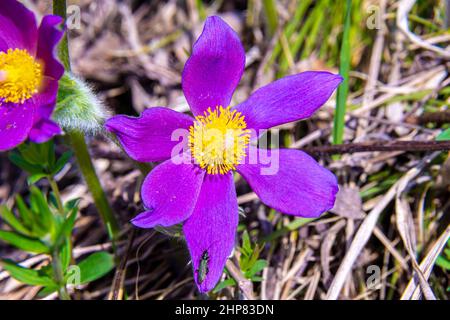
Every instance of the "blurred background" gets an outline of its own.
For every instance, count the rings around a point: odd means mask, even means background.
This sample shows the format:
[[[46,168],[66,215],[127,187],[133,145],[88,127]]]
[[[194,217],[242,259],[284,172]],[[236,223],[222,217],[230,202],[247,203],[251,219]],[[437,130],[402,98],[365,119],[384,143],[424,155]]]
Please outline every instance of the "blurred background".
[[[433,141],[448,127],[450,92],[448,71],[450,56],[450,1],[416,1],[368,0],[339,1],[325,0],[203,1],[199,0],[97,1],[68,1],[68,31],[73,72],[89,82],[112,114],[139,115],[146,107],[163,106],[182,112],[190,110],[181,90],[181,73],[195,40],[201,33],[205,17],[218,14],[239,34],[246,51],[246,70],[233,99],[233,105],[245,100],[254,90],[283,76],[309,70],[327,70],[348,77],[348,90],[342,89],[339,103],[335,95],[310,119],[276,128],[282,147],[304,149],[338,142],[347,143],[409,141]],[[242,178],[236,176],[238,197],[242,217],[232,260],[241,269],[256,299],[394,299],[419,296],[418,286],[431,290],[438,299],[449,299],[450,245],[445,246],[449,235],[450,163],[448,152],[412,151],[399,149],[385,152],[362,152],[335,157],[328,153],[314,154],[315,158],[338,176],[341,190],[334,210],[315,220],[289,217],[263,205]],[[139,196],[142,174],[117,146],[101,135],[89,137],[89,145],[97,171],[122,226],[123,239],[116,244],[121,261],[118,269],[125,272],[123,297],[130,299],[202,299],[194,284],[186,248],[182,240],[170,236],[177,231],[134,230],[127,222],[142,209]],[[86,187],[79,175],[75,162],[71,161],[64,169],[64,176],[59,182],[63,199],[82,198],[73,240],[75,258],[101,250],[110,250],[111,246]],[[27,176],[10,162],[7,154],[0,154],[0,202],[11,205],[17,193],[27,196]],[[0,269],[0,299],[56,299],[56,294],[44,295],[38,287],[23,286]],[[73,295],[80,299],[104,299],[111,295],[118,270],[75,290]],[[242,298],[242,290],[226,271],[223,280],[209,298],[216,299]],[[37,268],[48,263],[44,257],[28,255],[0,242],[1,255]],[[51,1],[22,1],[42,14],[51,13]],[[414,275],[419,263],[426,281],[421,283]],[[62,136],[57,144],[57,153],[67,150]],[[341,133],[335,131],[335,121],[342,121],[343,129]]]

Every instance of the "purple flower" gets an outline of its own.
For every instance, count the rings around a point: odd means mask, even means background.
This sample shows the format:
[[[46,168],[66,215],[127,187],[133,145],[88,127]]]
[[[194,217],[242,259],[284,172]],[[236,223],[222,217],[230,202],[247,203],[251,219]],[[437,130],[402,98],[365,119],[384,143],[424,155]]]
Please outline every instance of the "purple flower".
[[[257,149],[248,144],[257,137],[250,133],[250,129],[260,130],[309,117],[326,102],[342,80],[341,76],[325,72],[306,72],[286,77],[261,88],[252,94],[248,100],[232,108],[227,107],[244,71],[245,51],[235,32],[220,17],[209,17],[206,21],[203,33],[194,45],[192,55],[186,63],[182,77],[182,89],[196,119],[160,106],[148,109],[138,118],[119,115],[107,120],[106,129],[116,134],[127,153],[134,159],[141,162],[164,161],[146,177],[141,192],[146,211],[137,216],[132,222],[139,227],[169,226],[183,222],[183,230],[192,260],[195,280],[201,292],[211,291],[221,277],[226,260],[233,250],[238,222],[238,208],[232,170],[236,171],[243,176],[265,204],[285,214],[304,217],[316,217],[333,207],[338,187],[335,176],[302,151],[285,149],[270,151],[279,156],[279,168],[270,174],[262,174],[265,165],[259,158],[249,161],[250,155]],[[194,163],[174,161],[173,150],[179,146],[177,139],[172,139],[172,133],[180,129],[188,130],[187,155],[194,159]]]
[[[55,106],[58,87],[58,81],[64,73],[64,68],[55,58],[55,47],[64,33],[56,27],[62,23],[62,19],[58,16],[48,15],[44,17],[38,29],[34,14],[18,1],[14,0],[2,0],[0,6],[0,151],[11,149],[18,145],[28,138],[37,143],[45,142],[55,135],[61,132],[59,126],[49,119]]]

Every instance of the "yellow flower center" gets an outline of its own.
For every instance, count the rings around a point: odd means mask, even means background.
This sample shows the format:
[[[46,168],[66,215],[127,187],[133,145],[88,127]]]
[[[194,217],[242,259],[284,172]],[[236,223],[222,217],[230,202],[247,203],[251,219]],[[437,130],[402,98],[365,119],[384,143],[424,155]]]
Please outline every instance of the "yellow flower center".
[[[231,170],[235,170],[236,165],[240,164],[246,154],[246,148],[250,139],[250,133],[241,113],[231,109],[230,107],[224,108],[221,106],[212,111],[210,107],[202,116],[197,116],[195,122],[190,128],[189,144],[192,155],[200,167],[206,170],[208,174],[225,174]]]
[[[0,106],[2,102],[22,103],[33,96],[33,94],[37,93],[43,78],[43,72],[42,67],[26,50],[18,49],[8,49],[8,52],[0,52]]]

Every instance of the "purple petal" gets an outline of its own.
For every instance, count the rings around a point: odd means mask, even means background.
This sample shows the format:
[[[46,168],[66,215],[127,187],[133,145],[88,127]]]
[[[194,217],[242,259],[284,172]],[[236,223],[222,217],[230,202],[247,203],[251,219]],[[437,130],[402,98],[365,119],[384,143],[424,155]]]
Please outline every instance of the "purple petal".
[[[141,192],[142,198],[147,211],[139,215],[132,220],[133,225],[143,228],[151,228],[158,225],[166,227],[183,222],[189,217],[194,209],[201,187],[204,175],[204,171],[190,164],[174,164],[172,160],[167,160],[151,171],[144,181]]]
[[[55,107],[58,88],[58,81],[54,80],[51,78],[46,77],[44,80],[43,89],[41,92],[33,96],[30,100],[35,106],[36,111],[34,115],[33,125],[29,135],[30,140],[36,143],[42,143],[48,141],[56,135],[62,134],[62,131],[58,125],[50,119],[52,113]]]
[[[57,124],[51,120],[45,119],[40,119],[40,121],[36,122],[33,126],[29,134],[29,138],[32,142],[39,143],[43,143],[49,140],[55,136],[63,133],[58,124]]]
[[[49,119],[51,116],[56,104],[57,95],[58,91],[58,81],[48,77],[45,77],[43,81],[42,87],[39,93],[36,94],[31,98],[33,102],[37,107],[37,112],[36,117],[40,117],[35,121],[36,123],[40,118]]]
[[[216,16],[212,16],[206,20],[203,32],[194,45],[191,57],[187,60],[182,76],[182,85],[184,93],[194,115],[203,114],[209,107],[214,108],[220,105],[224,107],[229,106],[233,93],[237,86],[243,73],[245,65],[245,51],[235,31],[220,18]]]
[[[107,121],[105,125],[107,130],[116,134],[128,155],[135,160],[142,162],[162,161],[171,158],[172,152],[176,146],[180,144],[179,137],[176,135],[172,140],[172,134],[177,130],[184,129],[186,134],[188,134],[188,128],[193,124],[193,119],[187,115],[162,107],[156,107],[145,110],[139,118],[132,117],[121,115],[113,117]],[[184,137],[182,142],[184,147],[188,144],[187,137]]]
[[[36,51],[37,35],[37,27],[34,14],[18,1],[14,0],[2,0],[0,7],[0,51],[6,51],[10,48],[15,49],[25,49],[32,55],[34,55]]]
[[[213,289],[221,277],[227,259],[233,250],[235,243],[235,238],[238,222],[238,208],[235,188],[232,174],[223,176],[217,175],[206,175],[202,187],[196,206],[193,213],[185,223],[183,228],[188,247],[190,252],[194,274],[194,278],[201,292],[206,292]],[[201,262],[203,258],[204,263]]]
[[[285,77],[259,89],[252,94],[249,99],[234,108],[241,112],[245,116],[245,120],[248,128],[259,130],[260,129],[267,129],[282,124],[310,117],[314,112],[326,102],[342,80],[342,77],[328,72],[319,72],[311,71]]]
[[[328,170],[319,165],[314,159],[304,152],[297,150],[283,149],[270,151],[258,149],[258,161],[251,161],[257,164],[242,164],[237,167],[237,171],[244,177],[255,192],[265,204],[283,213],[303,217],[317,217],[333,207],[338,189],[338,184],[335,176]],[[263,154],[272,161],[263,161],[267,165],[262,164]],[[255,154],[253,147],[249,154]]]
[[[62,24],[63,20],[61,17],[53,15],[46,15],[43,19],[39,28],[38,33],[37,58],[43,61],[45,67],[44,74],[47,76],[57,80],[61,78],[64,72],[64,68],[60,62],[56,58],[56,47],[58,43],[61,39],[64,32],[58,29],[58,26]]]
[[[8,150],[13,148],[25,141],[32,127],[35,110],[34,103],[26,102],[22,104],[4,104],[0,105],[0,151]]]

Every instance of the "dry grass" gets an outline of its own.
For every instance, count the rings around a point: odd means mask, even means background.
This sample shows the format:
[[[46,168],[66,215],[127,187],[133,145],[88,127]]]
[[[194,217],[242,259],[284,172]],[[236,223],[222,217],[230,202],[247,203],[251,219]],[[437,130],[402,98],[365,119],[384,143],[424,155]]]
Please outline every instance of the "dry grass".
[[[450,165],[447,153],[411,152],[401,150],[389,152],[369,152],[344,155],[338,159],[323,154],[318,160],[337,174],[342,191],[335,209],[314,221],[303,222],[278,213],[262,204],[242,179],[237,180],[239,203],[246,215],[241,221],[240,231],[247,229],[255,243],[265,240],[261,258],[268,261],[260,283],[242,282],[240,287],[231,287],[209,297],[224,299],[244,298],[273,299],[406,299],[430,298],[448,299],[449,272],[434,263],[449,237],[449,217]],[[270,37],[261,1],[215,1],[201,9],[193,1],[151,1],[81,0],[69,1],[82,7],[82,29],[70,31],[72,57],[74,72],[88,79],[97,89],[100,96],[115,113],[137,114],[148,106],[166,106],[185,113],[189,110],[180,88],[180,75],[192,44],[202,29],[202,9],[209,15],[220,14],[240,35],[248,55],[245,75],[234,97],[234,102],[243,101],[254,89],[274,80],[286,63],[286,75],[316,68],[337,71],[338,61],[333,44],[337,45],[343,26],[333,21],[303,41],[297,54],[292,46],[317,5],[325,5],[325,0],[310,6],[292,34],[286,37],[285,29],[291,21],[298,1],[277,1],[278,27]],[[441,112],[448,109],[450,79],[448,75],[450,33],[442,18],[434,14],[446,1],[431,1],[433,5],[418,3],[407,16],[408,6],[415,1],[354,1],[362,17],[356,17],[352,39],[352,60],[344,142],[393,141],[402,140],[433,141],[440,131],[440,123],[419,123],[424,112]],[[116,212],[123,224],[123,240],[116,245],[122,261],[116,273],[72,292],[76,299],[128,298],[133,299],[200,299],[194,284],[185,246],[181,241],[153,231],[133,230],[126,222],[140,210],[139,195],[140,173],[115,145],[101,137],[92,137],[90,144],[95,164]],[[74,236],[75,258],[90,252],[111,248],[86,189],[73,162],[60,182],[64,199],[82,197],[81,216],[77,222]],[[330,144],[335,102],[333,97],[313,118],[299,123],[291,123],[278,128],[283,147],[296,148]],[[26,193],[26,176],[7,161],[6,155],[0,155],[0,199],[11,205],[14,193]],[[41,299],[36,288],[23,286],[0,270],[0,299]],[[2,255],[36,268],[49,262],[42,257],[28,255],[0,244]],[[379,29],[369,30],[366,24],[373,4],[380,14]],[[42,12],[48,11],[48,1],[38,1],[35,6]],[[237,266],[240,254],[237,249],[230,263]],[[370,282],[375,269],[380,271],[377,283]],[[329,47],[324,54],[321,49],[326,43]],[[274,60],[273,54],[277,49],[279,53]],[[53,294],[44,299],[58,298]],[[59,151],[65,148],[60,142]]]

